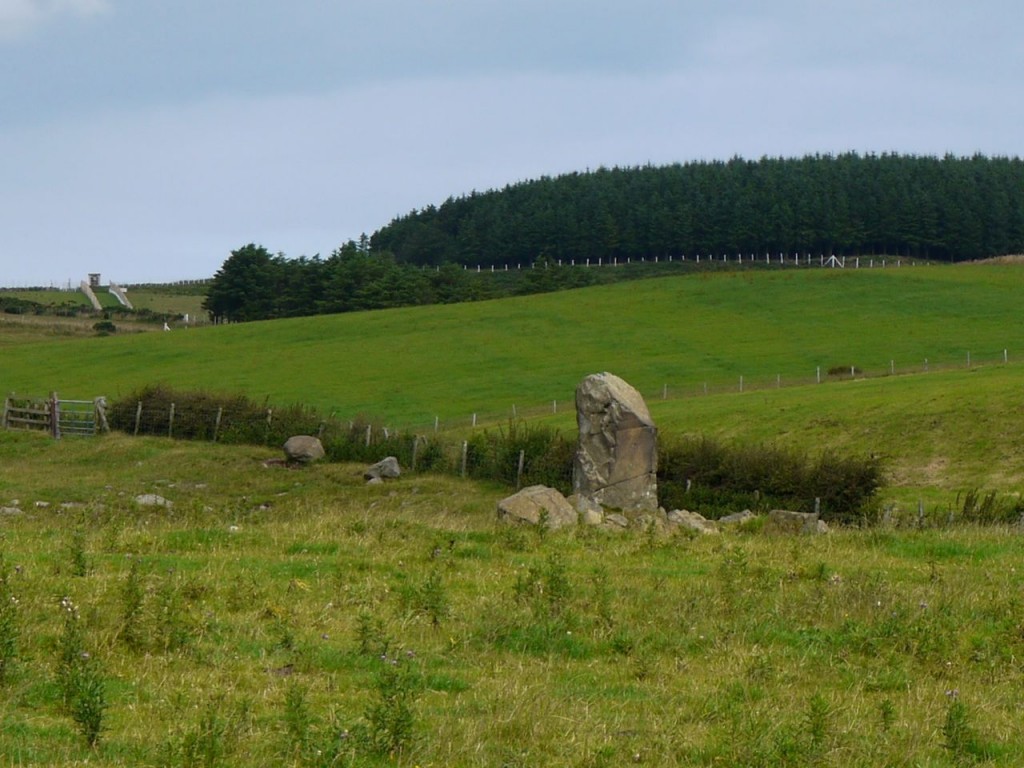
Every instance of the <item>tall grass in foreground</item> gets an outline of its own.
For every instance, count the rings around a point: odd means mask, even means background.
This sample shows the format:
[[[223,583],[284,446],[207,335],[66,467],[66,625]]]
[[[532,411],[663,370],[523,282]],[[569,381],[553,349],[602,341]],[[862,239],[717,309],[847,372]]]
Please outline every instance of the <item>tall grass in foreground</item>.
[[[717,766],[1019,765],[1024,755],[1019,723],[1023,543],[1010,528],[840,529],[823,538],[766,537],[743,529],[717,536],[607,534],[590,528],[555,534],[497,524],[496,488],[434,475],[415,475],[384,486],[364,486],[358,465],[326,464],[299,470],[263,465],[267,449],[112,436],[91,443],[2,434],[0,500],[19,499],[20,513],[4,513],[1,547],[9,591],[18,597],[18,653],[0,698],[0,749],[10,765],[89,763],[93,765],[612,765]],[[55,684],[62,648],[75,645],[101,661],[102,724],[93,747]],[[64,595],[78,611],[72,644],[57,598]],[[142,492],[160,493],[171,507],[141,507],[132,500]]]

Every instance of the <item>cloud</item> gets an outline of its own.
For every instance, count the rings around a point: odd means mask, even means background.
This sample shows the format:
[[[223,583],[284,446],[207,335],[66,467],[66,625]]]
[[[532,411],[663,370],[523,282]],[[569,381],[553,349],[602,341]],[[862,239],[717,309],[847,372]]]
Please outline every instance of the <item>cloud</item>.
[[[24,35],[43,23],[64,16],[88,17],[108,12],[112,9],[109,0],[0,0],[0,40],[14,39]]]

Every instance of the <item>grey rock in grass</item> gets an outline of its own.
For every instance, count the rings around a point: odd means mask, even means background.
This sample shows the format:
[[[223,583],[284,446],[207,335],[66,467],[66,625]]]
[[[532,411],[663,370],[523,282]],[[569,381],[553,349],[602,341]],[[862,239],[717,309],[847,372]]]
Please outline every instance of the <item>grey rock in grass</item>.
[[[18,507],[0,507],[0,516],[14,516],[22,514],[22,510]]]
[[[819,515],[815,513],[804,513],[779,509],[769,511],[764,528],[765,533],[789,535],[814,535],[828,532],[828,525],[819,519]]]
[[[577,494],[573,494],[567,499],[579,515],[579,523],[586,525],[600,525],[604,519],[604,510],[598,503],[591,499]]]
[[[656,471],[657,467],[656,428],[640,392],[617,376],[607,372],[586,376],[575,390],[579,439],[573,467],[573,489],[576,494],[592,499],[606,509],[617,509],[628,512],[655,512],[658,508]]]
[[[497,514],[500,521],[536,525],[543,524],[552,530],[576,525],[578,521],[577,511],[559,491],[542,485],[533,485],[525,488],[514,494],[499,501],[497,505]]]
[[[153,507],[163,507],[168,508],[173,506],[174,503],[161,496],[156,494],[143,494],[135,497],[135,503],[140,506]]]
[[[685,510],[670,510],[667,515],[667,520],[669,524],[686,530],[691,530],[704,535],[718,534],[720,532],[718,527],[714,522],[707,519],[698,513]]]
[[[729,514],[718,519],[719,525],[737,525],[753,519],[758,516],[749,510],[744,510],[740,512]]]
[[[629,520],[624,515],[617,513],[606,514],[601,527],[607,530],[618,532],[625,532],[629,527]]]
[[[364,479],[369,481],[377,479],[381,480],[388,479],[395,479],[401,476],[401,471],[400,465],[396,457],[389,456],[369,467],[364,473]]]
[[[325,452],[321,442],[318,438],[307,435],[297,435],[289,438],[285,443],[283,448],[287,461],[295,463],[309,464],[324,458]]]

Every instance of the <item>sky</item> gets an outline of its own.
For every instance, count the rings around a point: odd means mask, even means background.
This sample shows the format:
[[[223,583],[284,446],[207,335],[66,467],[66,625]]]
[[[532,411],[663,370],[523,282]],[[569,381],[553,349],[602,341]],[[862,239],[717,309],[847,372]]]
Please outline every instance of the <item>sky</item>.
[[[0,0],[0,287],[75,286],[91,272],[125,285],[212,277],[234,249],[253,242],[291,258],[329,255],[348,240],[372,233],[399,215],[458,196],[548,175],[605,167],[846,152],[1024,156],[1024,10],[1019,0],[300,0]]]

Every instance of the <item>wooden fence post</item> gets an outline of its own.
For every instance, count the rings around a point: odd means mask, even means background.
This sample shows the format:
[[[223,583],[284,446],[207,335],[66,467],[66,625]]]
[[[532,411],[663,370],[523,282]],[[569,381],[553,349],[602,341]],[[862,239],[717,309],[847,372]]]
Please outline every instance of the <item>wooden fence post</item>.
[[[6,429],[8,422],[8,416],[11,406],[11,397],[9,396],[5,398],[3,411],[0,417],[0,428]]]
[[[468,441],[463,441],[462,447],[461,462],[461,475],[464,479],[466,476],[467,469],[468,451]]]
[[[175,403],[172,402],[170,405],[169,413],[168,434],[168,438],[173,437],[173,429],[175,413]]]
[[[417,456],[420,437],[419,436],[415,436],[413,442],[412,448],[411,465],[411,471],[416,472]]]
[[[139,431],[140,427],[143,406],[141,401],[138,401],[137,405],[135,421],[133,436],[138,436]]]
[[[216,443],[218,436],[219,432],[223,413],[223,407],[219,406],[216,414],[214,428],[212,437],[212,441]]]
[[[61,439],[59,421],[60,421],[59,402],[57,392],[52,392],[49,405],[50,423],[50,428],[51,434],[54,439]]]
[[[517,492],[521,488],[522,482],[522,477],[524,469],[525,457],[525,450],[521,449],[519,453],[518,462],[516,484],[516,488]]]

